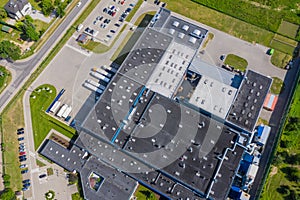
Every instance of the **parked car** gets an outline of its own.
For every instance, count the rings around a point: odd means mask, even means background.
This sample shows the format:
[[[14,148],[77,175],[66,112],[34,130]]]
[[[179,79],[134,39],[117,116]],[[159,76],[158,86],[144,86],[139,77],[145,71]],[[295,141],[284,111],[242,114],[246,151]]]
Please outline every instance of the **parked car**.
[[[24,152],[25,152],[25,148],[21,148],[20,150],[19,148],[19,153]]]
[[[46,174],[43,174],[39,175],[39,178],[43,178],[47,176]]]
[[[24,151],[22,151],[18,154],[21,156],[25,155],[27,153]]]
[[[23,155],[19,156],[19,160],[20,159],[26,158],[26,155]]]
[[[21,170],[22,168],[26,168],[27,166],[27,164],[24,164],[20,165]],[[29,180],[28,178],[27,180]],[[25,179],[24,181],[26,181]]]
[[[22,190],[22,191],[26,191],[30,188],[23,187]]]
[[[30,179],[26,179],[21,182],[23,183],[26,184],[24,183],[29,183],[30,181]]]
[[[18,160],[21,162],[23,162],[27,160],[27,158],[22,158]]]
[[[27,188],[30,187],[31,184],[29,182],[24,184],[22,185]]]
[[[18,141],[23,141],[24,139],[24,137],[20,137],[19,139],[18,137]]]
[[[28,173],[28,172],[27,168],[26,170],[22,170],[21,173],[22,174]]]
[[[114,25],[118,27],[120,27],[120,24],[116,23]]]
[[[24,131],[24,128],[21,128],[17,129],[17,132],[22,131]]]
[[[24,131],[19,131],[18,130],[17,135],[21,135],[24,134]]]
[[[81,7],[80,6],[82,3],[83,2],[78,2],[77,5],[77,7]]]
[[[108,9],[106,8],[104,8],[103,11],[105,13],[107,13]]]

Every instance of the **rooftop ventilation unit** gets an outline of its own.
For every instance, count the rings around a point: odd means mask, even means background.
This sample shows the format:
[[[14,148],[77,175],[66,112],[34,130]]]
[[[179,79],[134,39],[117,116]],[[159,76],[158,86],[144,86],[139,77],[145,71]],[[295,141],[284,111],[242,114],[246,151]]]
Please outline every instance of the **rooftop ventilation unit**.
[[[178,21],[174,21],[172,25],[176,27],[178,27],[180,23]]]
[[[190,26],[184,25],[183,25],[182,29],[186,31],[188,31],[189,27]]]

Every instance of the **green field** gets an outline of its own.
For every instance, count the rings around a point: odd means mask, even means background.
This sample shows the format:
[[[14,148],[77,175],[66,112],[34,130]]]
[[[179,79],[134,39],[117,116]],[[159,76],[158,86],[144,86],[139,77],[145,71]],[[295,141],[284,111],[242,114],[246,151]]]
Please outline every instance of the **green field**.
[[[289,37],[295,39],[297,35],[299,27],[300,26],[286,21],[282,21],[279,27],[277,32],[281,34]]]
[[[271,63],[276,66],[282,68],[284,68],[292,58],[292,56],[288,54],[281,52],[277,50],[275,50],[271,58]]]
[[[215,28],[230,34],[234,36],[250,42],[256,42],[268,46],[270,43],[274,35],[273,33],[266,30],[250,24],[240,20],[217,11],[188,0],[175,1],[173,0],[164,0],[167,4],[167,8],[173,11],[190,18],[197,21],[201,22],[207,25]],[[219,2],[218,0],[214,2]]]
[[[2,92],[10,82],[12,78],[11,75],[10,71],[8,71],[5,67],[1,66],[0,67],[0,73],[3,73],[1,77],[0,75],[0,95]]]
[[[31,111],[32,123],[34,137],[34,141],[35,149],[37,149],[50,131],[52,129],[54,129],[59,132],[63,134],[69,138],[71,138],[76,134],[74,129],[65,124],[61,122],[49,115],[45,113],[46,109],[47,109],[54,99],[56,95],[56,90],[53,86],[49,85],[43,85],[34,90],[30,96],[30,107]],[[44,89],[49,87],[49,90]],[[52,93],[48,92],[52,90]]]
[[[139,185],[134,195],[135,196],[137,200],[157,200],[159,199],[155,194],[154,192],[145,187],[141,185]]]
[[[13,191],[20,190],[22,186],[21,184],[22,178],[20,171],[18,157],[19,152],[18,151],[19,142],[17,140],[18,137],[15,131],[19,128],[24,127],[24,126],[22,99],[20,98],[13,102],[15,103],[10,105],[10,109],[2,114],[1,119],[1,123],[2,141],[4,145],[3,159],[3,163],[2,165],[4,169],[4,173],[11,176],[10,183],[10,187]]]
[[[228,54],[225,59],[224,64],[232,66],[237,70],[237,69],[241,71],[245,71],[248,65],[247,59],[246,61],[245,59],[233,54]]]
[[[277,77],[272,77],[273,81],[270,89],[271,93],[275,94],[279,94],[283,91],[284,87],[284,84],[282,80]]]
[[[293,55],[295,48],[296,47],[292,46],[291,45],[275,39],[273,39],[270,44],[269,47],[270,45],[270,47],[285,53],[291,55]]]
[[[221,1],[209,0],[193,0],[193,1],[224,13],[233,17],[249,23],[260,27],[264,29],[276,32],[283,18],[294,23],[300,24],[300,19],[296,12],[292,11],[299,9],[299,1],[295,0],[258,0],[254,1],[234,0],[226,0]]]
[[[300,128],[300,85],[298,84],[294,99],[290,109],[280,141],[278,146],[276,154],[273,160],[272,167],[268,178],[267,179],[263,192],[260,199],[263,200],[274,200],[272,199],[281,200],[296,200],[300,199],[300,136],[299,132]]]

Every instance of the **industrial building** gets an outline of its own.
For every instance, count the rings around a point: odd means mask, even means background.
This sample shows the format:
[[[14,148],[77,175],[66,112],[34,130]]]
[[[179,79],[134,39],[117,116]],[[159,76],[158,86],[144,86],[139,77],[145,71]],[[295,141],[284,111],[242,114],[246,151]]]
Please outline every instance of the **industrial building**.
[[[246,152],[251,151],[251,145],[256,123],[272,81],[271,79],[253,71],[247,71],[243,75],[233,73],[201,61],[197,56],[200,47],[207,34],[207,30],[203,28],[172,15],[171,11],[161,8],[144,31],[123,63],[114,75],[99,98],[82,123],[75,125],[80,134],[73,145],[67,149],[50,140],[46,142],[40,150],[41,154],[68,170],[79,172],[84,193],[86,199],[129,199],[133,193],[137,183],[144,185],[159,194],[170,199],[226,199],[232,191],[232,185]],[[90,185],[88,181],[91,177],[98,180],[97,184]],[[253,175],[256,169],[254,165],[253,170],[245,171],[245,175]]]

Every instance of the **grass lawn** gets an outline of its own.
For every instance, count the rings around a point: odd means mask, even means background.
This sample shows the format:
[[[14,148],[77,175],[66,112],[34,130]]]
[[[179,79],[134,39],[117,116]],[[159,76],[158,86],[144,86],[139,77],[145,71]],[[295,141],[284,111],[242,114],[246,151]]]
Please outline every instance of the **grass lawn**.
[[[36,158],[36,163],[39,167],[43,167],[47,165],[45,164],[39,160],[37,159]]]
[[[239,69],[241,71],[245,71],[248,65],[247,59],[246,61],[245,59],[233,54],[228,54],[225,59],[224,64],[227,64],[234,67],[235,69]]]
[[[10,71],[5,68],[6,67],[0,66],[0,72],[4,73],[3,74],[3,76],[0,76],[0,95],[2,92],[11,81],[12,78],[11,75]]]
[[[95,53],[99,53],[98,54],[106,52],[113,46],[120,36],[126,27],[127,25],[125,24],[120,31],[113,41],[110,46],[107,46],[99,42],[94,41],[90,40],[89,40],[87,44],[83,44],[79,43],[78,44],[84,48]]]
[[[42,85],[33,91],[30,98],[30,107],[31,111],[32,123],[34,137],[35,149],[37,149],[45,138],[51,129],[54,129],[68,137],[71,138],[75,135],[75,129],[74,129],[45,113],[45,111],[49,106],[54,99],[56,95],[56,89],[51,85]],[[47,88],[48,86],[52,92],[51,94],[48,90],[43,90],[43,88]]]
[[[295,48],[296,47],[289,44],[276,39],[275,37],[271,42],[269,46],[275,49],[290,55],[293,55]]]
[[[272,77],[273,79],[273,81],[270,89],[271,93],[276,94],[280,94],[283,90],[284,88],[284,84],[282,80],[277,77]]]
[[[22,42],[17,39],[21,37],[20,36],[21,32],[14,29],[11,33],[7,33],[2,31],[0,31],[0,41],[5,40],[11,40],[16,42],[20,44],[24,42]],[[2,28],[2,25],[0,25],[0,28]]]
[[[208,46],[209,41],[213,40],[214,36],[214,34],[210,32],[209,32],[202,46],[202,49],[206,48],[207,44]]]
[[[130,49],[128,50],[124,49],[125,46],[133,34],[134,33],[133,31],[129,31],[122,42],[119,46],[117,50],[114,53],[110,60],[113,61],[118,60],[116,59],[122,56],[122,55],[127,54],[130,50]],[[116,63],[121,64],[125,58],[121,61],[120,61]]]
[[[20,190],[22,187],[21,180],[22,182],[22,176],[20,172],[18,157],[19,152],[18,151],[19,142],[17,140],[18,137],[16,133],[16,130],[21,127],[25,127],[24,126],[23,112],[22,99],[20,98],[13,102],[10,106],[9,111],[5,112],[1,115],[2,141],[4,145],[3,159],[4,173],[11,176],[10,183],[10,187],[13,191]]]
[[[143,2],[145,0],[138,0],[138,1],[135,6],[134,6],[132,10],[126,18],[126,21],[129,22],[130,22],[133,17]]]
[[[51,168],[47,168],[47,176],[50,176],[54,174],[54,172],[53,168],[49,167]]]
[[[283,35],[285,35],[291,38],[295,38],[297,34],[298,28],[299,30],[299,25],[294,24],[283,20],[280,25],[277,32]]]
[[[159,200],[159,196],[157,195],[152,191],[142,185],[139,185],[134,195],[135,196],[137,200]]]
[[[47,24],[49,23],[46,23],[43,21],[37,19],[35,20],[34,20],[33,24],[35,25],[36,29],[38,32],[42,30],[47,30],[47,29],[50,25],[52,23]]]
[[[284,68],[292,58],[292,56],[290,55],[277,50],[275,50],[271,58],[271,63],[276,66],[282,68]]]
[[[196,3],[189,0],[173,1],[175,0],[164,0],[167,4],[167,8],[182,15],[186,16],[190,18],[203,23],[220,30],[230,34],[234,36],[250,42],[256,42],[268,46],[270,43],[274,35],[275,34],[266,30],[250,24],[227,15]]]
[[[78,192],[73,194],[72,195],[72,200],[83,200],[83,199]]]
[[[151,19],[152,19],[156,12],[152,11],[150,12],[145,13],[141,15],[140,15],[134,23],[134,25],[140,27],[138,28],[146,27],[149,23]]]

